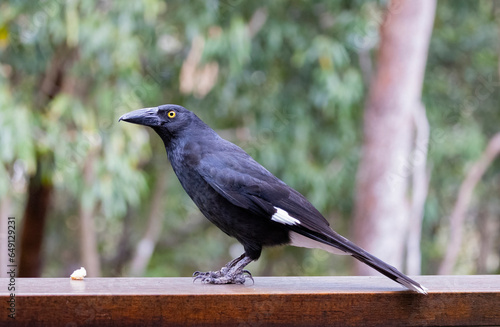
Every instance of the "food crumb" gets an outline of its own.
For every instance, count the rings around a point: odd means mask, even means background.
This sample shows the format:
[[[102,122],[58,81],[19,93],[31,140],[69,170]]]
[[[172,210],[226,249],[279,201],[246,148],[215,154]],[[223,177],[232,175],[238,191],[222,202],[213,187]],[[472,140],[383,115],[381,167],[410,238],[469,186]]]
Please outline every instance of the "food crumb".
[[[81,267],[81,268],[74,271],[70,276],[72,280],[83,280],[87,273],[86,274],[86,269],[83,267]]]

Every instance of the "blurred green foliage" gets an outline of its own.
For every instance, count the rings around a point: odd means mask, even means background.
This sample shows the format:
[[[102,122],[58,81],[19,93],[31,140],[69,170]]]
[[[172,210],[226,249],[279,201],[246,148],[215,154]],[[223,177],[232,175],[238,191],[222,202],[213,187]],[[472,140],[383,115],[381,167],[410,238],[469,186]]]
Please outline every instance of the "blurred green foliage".
[[[359,51],[369,51],[368,55],[375,62],[379,28],[385,3],[374,1],[275,1],[264,3],[237,0],[192,2],[180,1],[75,1],[50,0],[37,2],[19,0],[0,3],[0,196],[12,198],[14,216],[21,216],[28,175],[36,169],[37,157],[50,155],[48,171],[56,189],[45,238],[45,276],[62,276],[78,265],[78,206],[82,205],[95,208],[96,225],[105,276],[126,273],[116,265],[125,265],[145,229],[156,179],[167,178],[167,189],[163,198],[163,232],[147,272],[149,276],[185,276],[197,269],[212,269],[224,264],[239,251],[236,242],[206,222],[186,195],[170,169],[160,139],[146,128],[116,123],[120,115],[134,109],[168,103],[177,103],[191,109],[226,138],[240,145],[272,172],[305,195],[329,220],[338,231],[348,237],[353,204],[356,168],[361,149],[362,111],[367,91],[359,61]],[[447,236],[446,220],[456,198],[457,190],[471,162],[475,161],[499,126],[498,23],[492,1],[439,1],[423,93],[431,128],[429,159],[432,175],[424,221],[423,244],[424,273],[434,273]],[[264,251],[262,259],[250,267],[255,274],[339,274],[348,272],[348,260],[332,257],[318,250],[277,248]],[[197,67],[217,64],[217,80],[206,95],[180,91],[182,69],[197,38],[203,40],[203,50]],[[497,161],[478,188],[472,211],[488,207],[489,214],[498,217],[499,165]],[[46,100],[40,86],[60,52],[75,58],[64,74],[60,93]],[[467,252],[461,259],[461,271],[474,272],[474,253]],[[86,163],[94,166],[92,183],[86,184],[82,174]],[[473,211],[468,232],[476,235]]]

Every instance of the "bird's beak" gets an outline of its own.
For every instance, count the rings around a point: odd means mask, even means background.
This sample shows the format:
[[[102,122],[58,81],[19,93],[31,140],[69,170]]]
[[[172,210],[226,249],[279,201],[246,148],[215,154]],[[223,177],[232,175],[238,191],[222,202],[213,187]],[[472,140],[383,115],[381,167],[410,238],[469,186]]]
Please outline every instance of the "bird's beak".
[[[145,108],[132,111],[123,115],[119,119],[119,121],[124,121],[136,124],[148,126],[154,126],[158,125],[159,121],[157,114],[159,108],[155,107]]]

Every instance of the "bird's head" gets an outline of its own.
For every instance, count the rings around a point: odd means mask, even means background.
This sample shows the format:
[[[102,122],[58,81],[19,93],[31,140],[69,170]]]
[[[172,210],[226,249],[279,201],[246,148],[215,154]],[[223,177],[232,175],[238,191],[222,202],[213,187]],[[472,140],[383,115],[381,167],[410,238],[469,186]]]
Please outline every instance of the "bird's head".
[[[145,108],[132,111],[121,116],[119,120],[141,125],[152,127],[160,136],[165,142],[169,141],[173,138],[177,137],[187,131],[202,127],[199,125],[205,125],[195,114],[181,106],[172,104],[166,104],[157,107]]]

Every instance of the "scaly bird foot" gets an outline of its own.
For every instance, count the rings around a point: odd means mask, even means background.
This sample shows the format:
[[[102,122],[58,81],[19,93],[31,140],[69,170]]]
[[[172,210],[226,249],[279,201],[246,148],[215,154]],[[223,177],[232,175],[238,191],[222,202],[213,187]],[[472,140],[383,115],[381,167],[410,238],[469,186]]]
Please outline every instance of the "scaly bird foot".
[[[194,282],[199,279],[202,283],[207,284],[244,284],[247,278],[252,280],[254,282],[253,278],[251,274],[248,270],[233,271],[224,267],[220,271],[216,271],[202,272],[196,271],[193,275],[194,278],[193,281]]]

